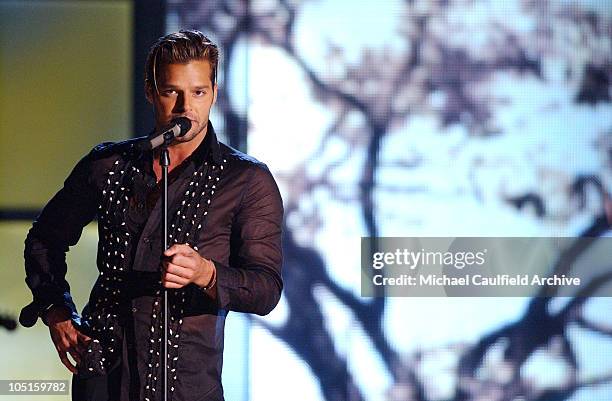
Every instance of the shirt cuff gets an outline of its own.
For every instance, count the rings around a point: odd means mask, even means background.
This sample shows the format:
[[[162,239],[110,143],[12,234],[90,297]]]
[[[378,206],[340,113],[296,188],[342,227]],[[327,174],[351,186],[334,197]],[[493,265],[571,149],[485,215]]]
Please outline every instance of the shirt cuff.
[[[22,309],[19,318],[20,324],[25,327],[32,327],[39,318],[44,322],[43,318],[48,310],[53,306],[58,305],[67,307],[70,311],[72,320],[80,320],[80,317],[76,309],[76,307],[69,292],[64,292],[60,299],[43,301],[39,299],[36,299],[28,305]]]

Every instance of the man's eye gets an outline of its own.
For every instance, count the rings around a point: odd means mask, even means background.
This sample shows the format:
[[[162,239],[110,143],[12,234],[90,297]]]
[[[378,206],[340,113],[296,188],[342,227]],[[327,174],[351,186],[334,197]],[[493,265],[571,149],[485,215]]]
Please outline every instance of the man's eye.
[[[164,94],[162,95],[168,96],[172,95],[176,93],[176,91],[172,90],[166,90],[162,92]]]
[[[206,95],[206,92],[205,91],[197,90],[199,91],[195,91],[195,95],[198,96],[202,96]]]

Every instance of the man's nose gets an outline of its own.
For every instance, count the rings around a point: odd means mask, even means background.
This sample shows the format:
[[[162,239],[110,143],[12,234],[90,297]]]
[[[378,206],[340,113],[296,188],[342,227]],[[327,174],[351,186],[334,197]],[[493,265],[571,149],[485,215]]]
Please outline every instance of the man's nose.
[[[191,101],[190,97],[185,95],[186,94],[178,94],[177,99],[173,112],[182,112],[186,111],[191,110]]]

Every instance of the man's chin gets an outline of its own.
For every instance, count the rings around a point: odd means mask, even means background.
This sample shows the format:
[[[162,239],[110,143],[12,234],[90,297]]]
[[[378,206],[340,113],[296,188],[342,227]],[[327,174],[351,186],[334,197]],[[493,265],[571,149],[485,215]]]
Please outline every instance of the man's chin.
[[[186,134],[181,137],[176,138],[177,143],[178,142],[188,142],[199,137],[203,133],[204,129],[198,129],[200,130],[194,132],[190,130]]]

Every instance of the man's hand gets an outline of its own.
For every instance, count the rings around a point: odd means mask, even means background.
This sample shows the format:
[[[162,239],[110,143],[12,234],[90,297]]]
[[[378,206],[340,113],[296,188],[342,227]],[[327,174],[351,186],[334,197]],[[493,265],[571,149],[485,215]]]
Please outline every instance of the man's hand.
[[[66,307],[60,306],[52,306],[46,314],[45,319],[50,331],[51,338],[62,362],[72,373],[77,373],[76,365],[80,363],[82,353],[84,353],[91,338],[78,331],[72,324],[70,311]],[[74,366],[68,357],[69,353],[77,364]]]
[[[188,284],[193,283],[200,287],[206,287],[212,280],[215,269],[213,262],[202,257],[193,249],[189,246],[184,244],[175,244],[164,252],[165,260],[163,261],[162,284],[167,288],[182,288]]]

